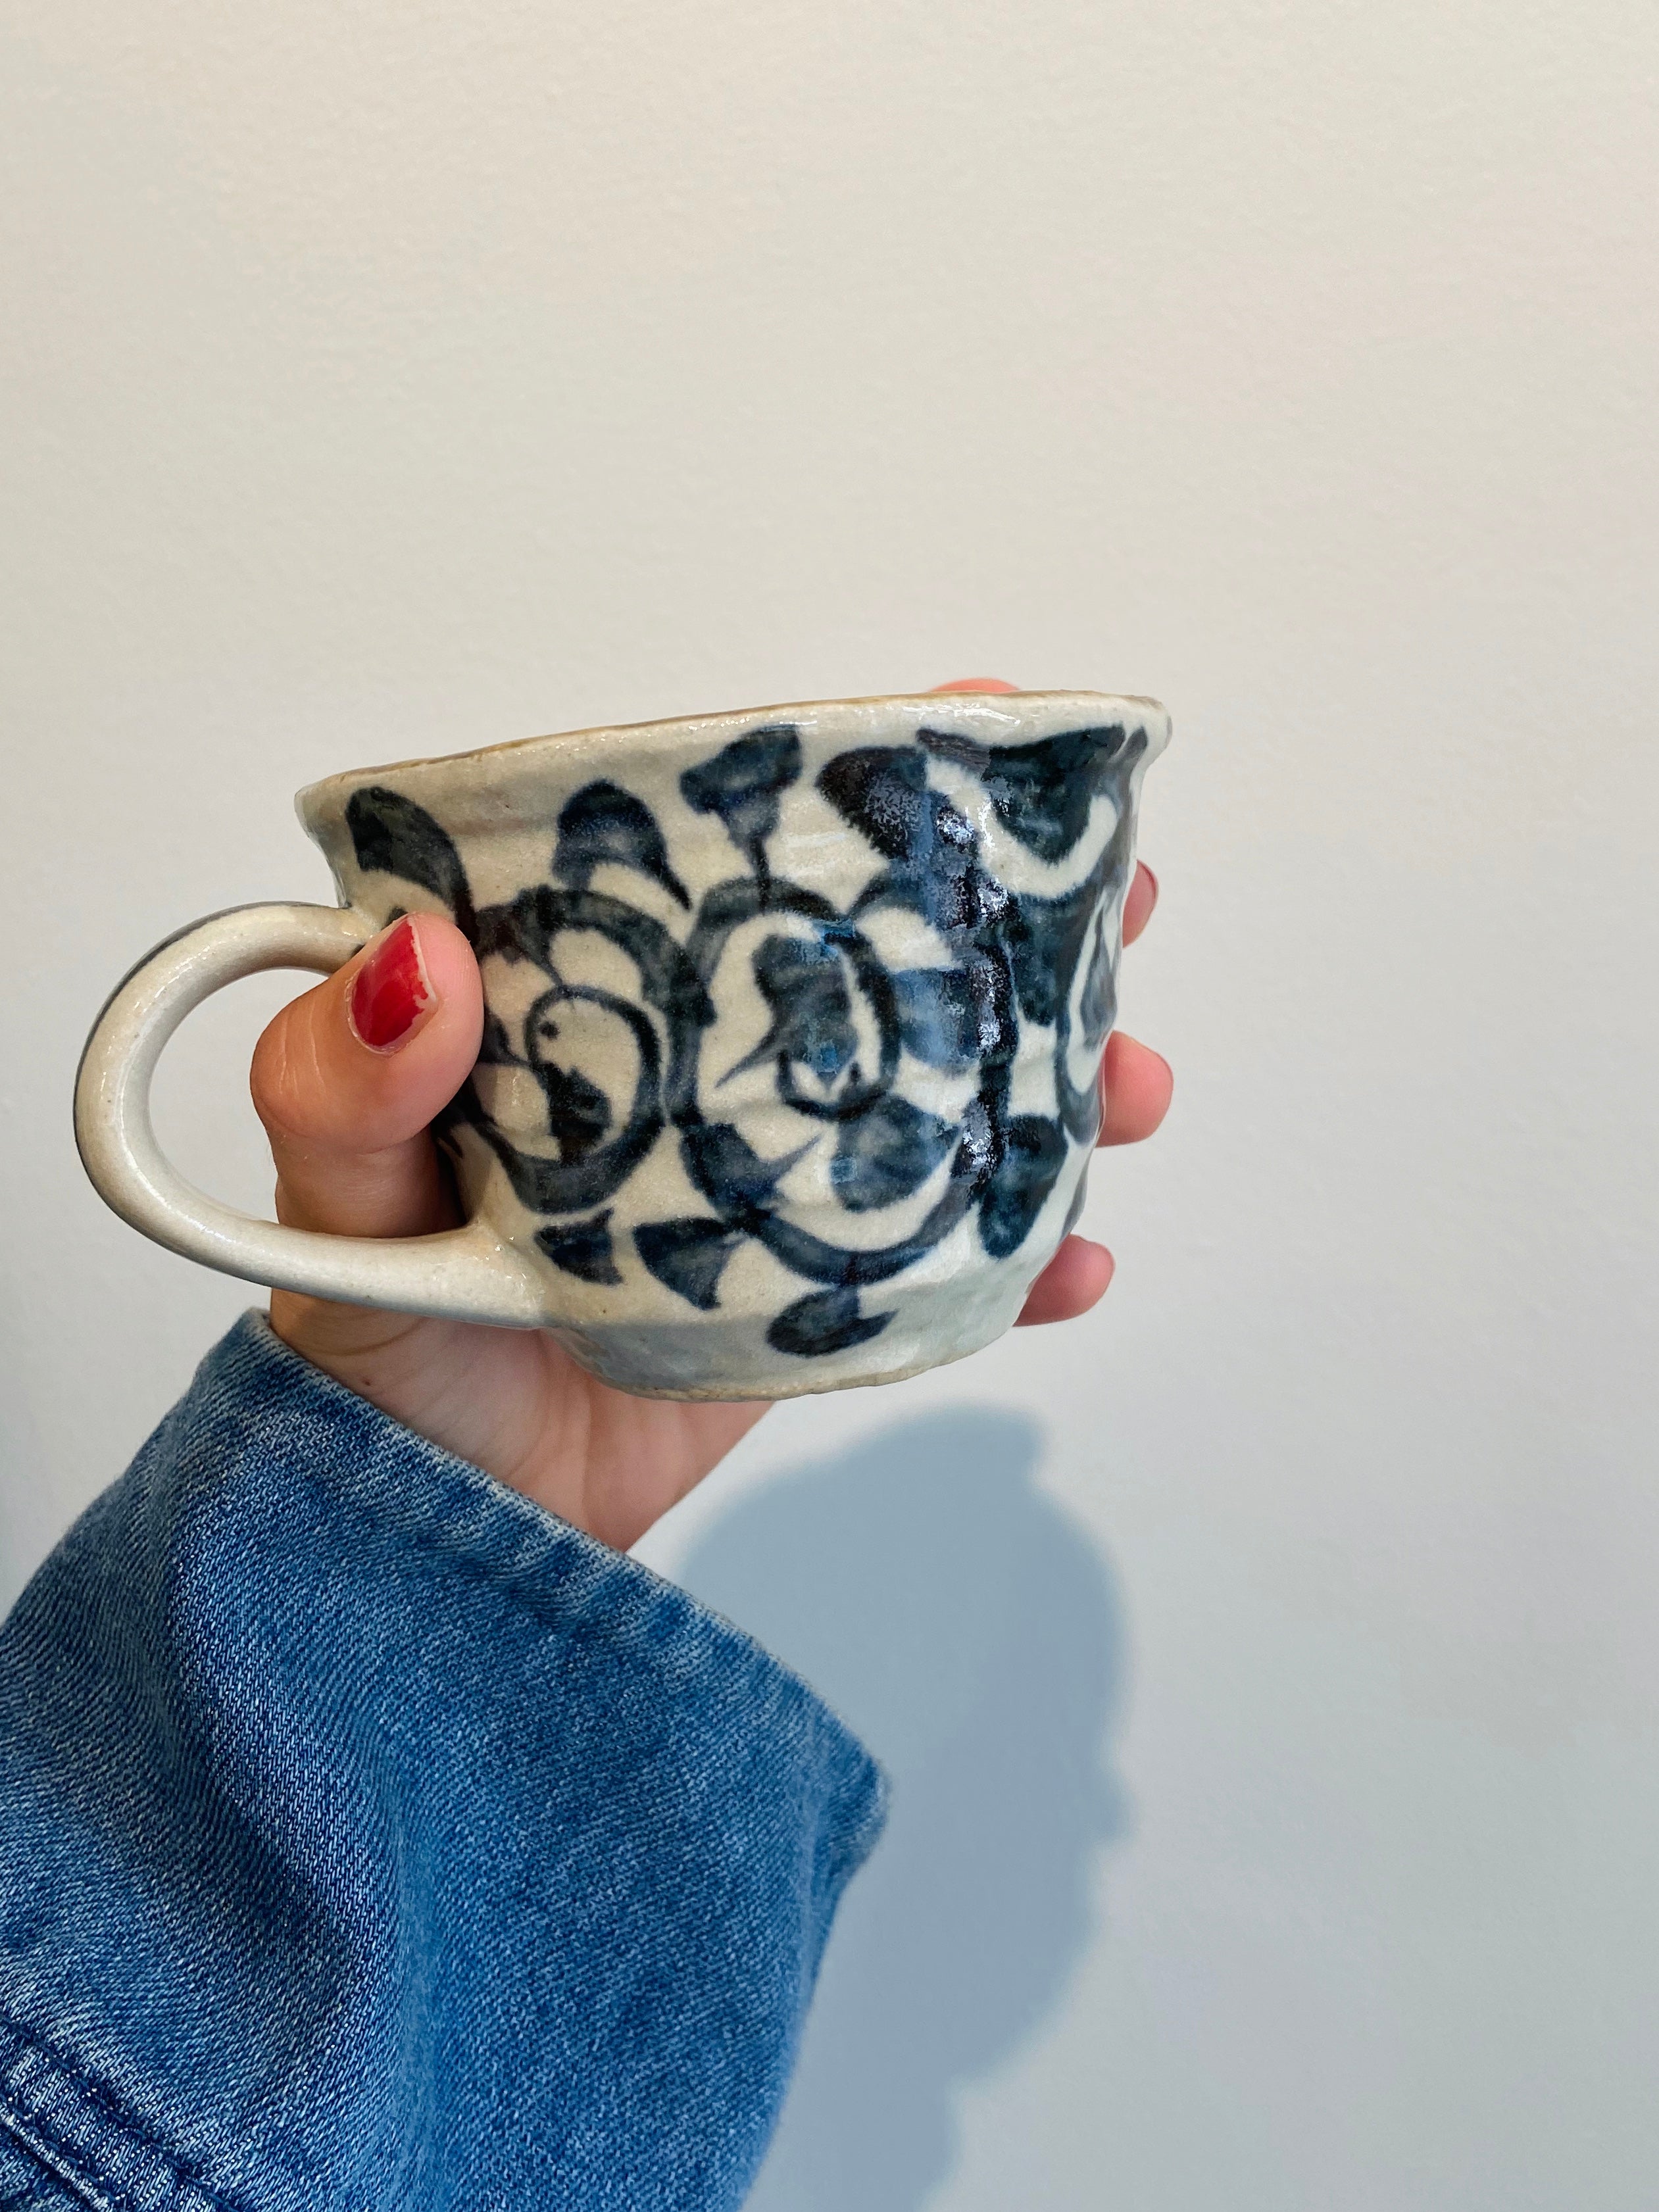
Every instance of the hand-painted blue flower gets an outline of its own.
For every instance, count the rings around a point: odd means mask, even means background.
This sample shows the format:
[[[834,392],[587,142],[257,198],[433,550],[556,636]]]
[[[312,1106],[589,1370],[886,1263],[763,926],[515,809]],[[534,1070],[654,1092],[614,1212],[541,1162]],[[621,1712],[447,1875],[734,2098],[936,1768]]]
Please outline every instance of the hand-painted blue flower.
[[[841,1124],[829,1171],[830,1182],[842,1206],[854,1212],[877,1211],[908,1197],[940,1166],[951,1151],[957,1133],[956,1126],[892,1093],[876,1100],[865,1112]]]
[[[601,779],[581,787],[566,804],[558,818],[559,836],[552,864],[552,873],[580,891],[586,890],[595,869],[606,863],[629,867],[657,881],[685,908],[691,904],[684,887],[670,864],[665,840],[651,811],[642,801],[615,783]]]
[[[764,868],[763,844],[776,830],[780,816],[779,795],[799,778],[803,763],[799,732],[793,725],[776,725],[757,729],[732,741],[709,759],[682,773],[680,789],[688,805],[695,811],[717,815],[738,849],[748,855],[759,872]]]

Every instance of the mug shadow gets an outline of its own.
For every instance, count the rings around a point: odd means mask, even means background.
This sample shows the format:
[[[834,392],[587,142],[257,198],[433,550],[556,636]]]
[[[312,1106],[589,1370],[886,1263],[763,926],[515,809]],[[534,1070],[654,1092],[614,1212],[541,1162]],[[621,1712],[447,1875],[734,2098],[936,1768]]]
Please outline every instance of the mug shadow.
[[[1106,1760],[1125,1669],[1121,1611],[1109,1571],[1085,1534],[1033,1485],[1042,1433],[1030,1419],[982,1407],[921,1416],[744,1498],[698,1540],[677,1578],[803,1674],[855,1729],[887,1769],[893,1790],[888,1832],[842,1900],[781,2127],[750,2200],[751,2212],[917,2212],[957,2162],[958,2090],[1012,2057],[1053,2013],[1091,1935],[1091,1888],[1100,1848],[1125,1829],[1124,1799]]]

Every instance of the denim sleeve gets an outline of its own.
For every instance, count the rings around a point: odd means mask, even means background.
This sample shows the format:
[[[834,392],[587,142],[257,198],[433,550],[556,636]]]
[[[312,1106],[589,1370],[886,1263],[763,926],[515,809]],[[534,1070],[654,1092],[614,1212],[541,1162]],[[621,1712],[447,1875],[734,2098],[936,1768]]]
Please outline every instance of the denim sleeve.
[[[94,1503],[33,1581],[0,1633],[0,2207],[99,2206],[126,2212],[637,2212],[739,2205],[775,2118],[836,1900],[879,1832],[883,1784],[866,1753],[802,1682],[689,1596],[405,1431],[298,1359],[251,1315],[222,1341],[126,1475]]]

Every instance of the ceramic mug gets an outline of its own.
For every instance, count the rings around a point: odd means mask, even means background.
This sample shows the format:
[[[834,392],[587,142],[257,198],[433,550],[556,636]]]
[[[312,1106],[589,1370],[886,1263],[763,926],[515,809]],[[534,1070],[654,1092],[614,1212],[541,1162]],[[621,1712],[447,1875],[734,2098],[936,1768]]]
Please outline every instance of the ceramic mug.
[[[113,1209],[156,1242],[228,1273],[330,1299],[554,1332],[584,1366],[628,1392],[684,1398],[769,1398],[896,1379],[971,1352],[1005,1332],[1079,1213],[1099,1118],[1098,1060],[1111,1025],[1140,775],[1168,740],[1168,714],[1153,701],[1083,693],[923,695],[810,704],[565,734],[330,778],[299,794],[298,812],[331,863],[342,905],[260,904],[208,917],[157,947],[118,988],[92,1030],[76,1085],[76,1139],[92,1181]],[[423,1237],[377,1240],[307,1232],[242,1216],[194,1190],[161,1157],[149,1122],[149,1079],[165,1041],[191,1009],[228,981],[270,968],[333,971],[400,913],[445,913],[470,940],[483,976],[484,1033],[477,1065],[435,1129],[454,1164],[467,1225]]]

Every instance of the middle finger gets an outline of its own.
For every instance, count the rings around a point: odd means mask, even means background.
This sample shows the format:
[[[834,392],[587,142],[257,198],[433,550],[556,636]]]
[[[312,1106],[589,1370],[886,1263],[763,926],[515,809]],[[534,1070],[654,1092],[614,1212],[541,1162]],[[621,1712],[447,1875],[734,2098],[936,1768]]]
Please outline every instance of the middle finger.
[[[1173,1073],[1168,1063],[1156,1052],[1121,1030],[1113,1032],[1107,1041],[1101,1073],[1103,1110],[1097,1144],[1103,1146],[1141,1141],[1153,1134],[1168,1112],[1173,1089]]]

